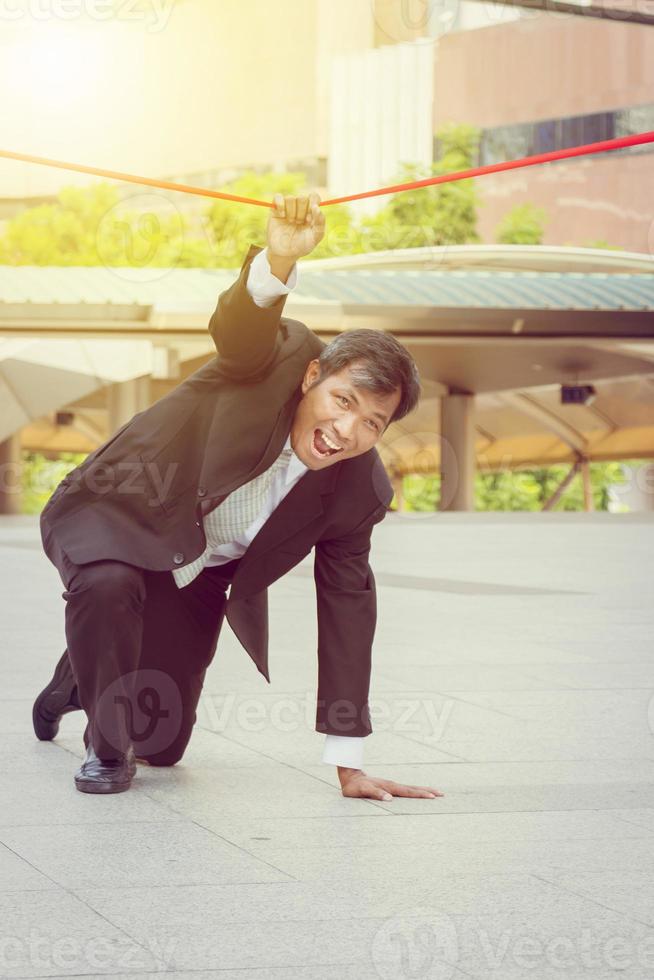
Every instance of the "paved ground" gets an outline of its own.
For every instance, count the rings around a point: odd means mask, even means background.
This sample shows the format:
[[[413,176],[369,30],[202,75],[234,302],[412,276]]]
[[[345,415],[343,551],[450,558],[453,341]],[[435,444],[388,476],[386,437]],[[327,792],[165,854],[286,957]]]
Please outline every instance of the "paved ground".
[[[371,978],[643,978],[654,975],[654,853],[652,591],[654,518],[643,515],[479,515],[390,516],[375,533],[374,555],[380,610],[372,698],[376,732],[366,741],[366,771],[442,788],[445,798],[380,803],[342,798],[333,768],[320,763],[322,737],[314,732],[315,664],[314,591],[308,562],[271,588],[271,686],[267,685],[227,630],[209,674],[194,736],[183,762],[171,769],[140,768],[130,792],[102,799],[75,792],[72,776],[83,755],[81,713],[65,717],[56,743],[38,743],[31,732],[30,705],[63,649],[63,585],[40,549],[35,518],[0,518],[3,644],[0,719],[0,974],[12,977],[146,976],[166,969],[176,976],[225,980],[367,980]]]

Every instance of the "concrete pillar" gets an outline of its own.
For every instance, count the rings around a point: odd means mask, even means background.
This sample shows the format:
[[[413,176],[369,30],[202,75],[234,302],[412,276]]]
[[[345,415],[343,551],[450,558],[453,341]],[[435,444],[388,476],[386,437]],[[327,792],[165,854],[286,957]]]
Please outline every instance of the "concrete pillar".
[[[443,511],[474,511],[475,445],[474,414],[474,394],[449,394],[441,397],[441,497],[439,509]]]
[[[403,476],[392,476],[391,482],[396,499],[397,512],[402,512],[404,509]]]
[[[590,470],[590,464],[588,458],[583,458],[580,463],[580,467],[582,476],[582,480],[584,503],[584,511],[589,512],[594,511],[594,503]]]
[[[109,437],[137,413],[149,407],[150,403],[150,376],[142,376],[128,381],[114,384],[107,389],[107,405],[109,416]]]
[[[181,376],[179,350],[171,347],[154,344],[152,352],[152,372],[151,376],[156,379],[173,380],[178,380]]]
[[[15,433],[0,443],[0,514],[7,515],[15,515],[22,513],[22,471],[20,450],[21,446],[20,433]]]

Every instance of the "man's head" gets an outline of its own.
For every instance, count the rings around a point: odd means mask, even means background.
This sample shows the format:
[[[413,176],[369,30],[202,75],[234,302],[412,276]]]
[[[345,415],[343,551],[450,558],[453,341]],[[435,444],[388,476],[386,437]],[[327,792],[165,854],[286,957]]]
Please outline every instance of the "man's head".
[[[360,455],[373,447],[391,422],[402,418],[415,408],[420,395],[420,384],[417,368],[410,354],[393,336],[370,329],[360,329],[341,334],[325,347],[318,358],[309,362],[302,384],[303,396],[297,407],[291,430],[291,444],[297,456],[312,470],[322,469],[340,460]]]

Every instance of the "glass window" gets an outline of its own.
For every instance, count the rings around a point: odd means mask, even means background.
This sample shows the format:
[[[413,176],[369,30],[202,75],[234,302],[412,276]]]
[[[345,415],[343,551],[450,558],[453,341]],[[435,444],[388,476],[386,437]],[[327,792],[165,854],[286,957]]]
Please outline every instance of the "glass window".
[[[523,157],[596,142],[627,135],[654,130],[654,103],[611,111],[496,127],[482,131],[479,150],[479,162],[482,166]],[[654,144],[645,144],[641,146],[615,151],[621,153],[644,152],[654,152]]]
[[[527,123],[490,129],[482,132],[480,144],[480,165],[489,165],[530,155],[533,151],[533,124]]]
[[[568,148],[580,145],[584,142],[583,137],[583,131],[584,117],[574,116],[561,119],[559,126],[559,137],[557,141],[557,149],[561,149]]]
[[[550,152],[559,148],[558,141],[557,120],[545,120],[535,124],[534,152],[537,154]]]
[[[587,143],[597,142],[613,138],[615,134],[614,119],[614,112],[602,112],[583,117],[582,142]]]

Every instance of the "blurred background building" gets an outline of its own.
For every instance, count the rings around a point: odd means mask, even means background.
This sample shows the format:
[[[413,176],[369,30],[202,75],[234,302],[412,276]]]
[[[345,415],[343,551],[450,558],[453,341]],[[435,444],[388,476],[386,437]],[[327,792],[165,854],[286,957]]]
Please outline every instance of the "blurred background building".
[[[64,19],[42,4],[38,19],[27,2],[3,13],[0,29],[0,84],[13,95],[3,106],[3,144],[9,149],[212,188],[244,175],[304,172],[308,185],[330,195],[351,193],[392,182],[405,164],[429,169],[441,156],[439,133],[445,124],[472,126],[480,133],[472,165],[492,163],[654,128],[654,29],[644,24],[465,0],[286,0],[282,3],[193,0],[144,3],[80,6]],[[480,197],[476,242],[437,249],[390,249],[392,254],[325,259],[287,309],[329,336],[352,325],[380,325],[403,333],[422,369],[428,396],[412,427],[390,433],[383,455],[395,479],[452,465],[448,480],[459,487],[441,507],[471,510],[473,470],[567,462],[585,477],[585,504],[592,507],[589,461],[654,458],[654,372],[652,276],[654,144],[481,178],[476,184]],[[206,290],[188,275],[126,276],[126,269],[103,276],[41,262],[0,275],[0,462],[16,461],[22,452],[88,452],[133,413],[177,383],[212,353],[201,333],[222,278],[217,272]],[[94,177],[0,159],[0,237],[21,212],[55,201],[62,187],[89,187]],[[172,209],[201,226],[207,199],[117,184],[120,199],[147,213]],[[539,245],[498,245],[498,227],[509,209],[521,204],[540,206],[547,215]],[[561,405],[560,386],[576,382],[595,385],[588,404]],[[362,288],[372,275],[388,290],[384,307]],[[632,507],[652,507],[647,480],[628,497]],[[377,198],[353,206],[358,215],[376,215],[387,199]],[[0,508],[17,508],[17,495],[5,493]],[[161,322],[176,316],[171,334],[161,334]],[[440,451],[443,443],[451,448],[451,465]]]
[[[262,0],[181,0],[165,4],[160,19],[147,1],[128,18],[117,1],[114,20],[4,19],[0,36],[0,80],[13,97],[3,105],[3,133],[15,149],[213,188],[251,168],[263,172],[302,169],[313,186],[344,195],[391,181],[402,161],[431,163],[437,151],[436,130],[445,122],[466,123],[482,130],[477,162],[482,165],[654,128],[654,31],[643,25],[463,0],[290,0],[274,6]],[[544,243],[579,244],[580,234],[638,252],[652,250],[652,145],[484,178],[481,239],[488,242],[509,201],[536,200],[549,211]],[[0,160],[0,219],[26,204],[55,195],[64,179],[60,171]],[[198,208],[199,199],[175,196],[177,207]],[[65,183],[89,184],[86,175],[65,174]]]

